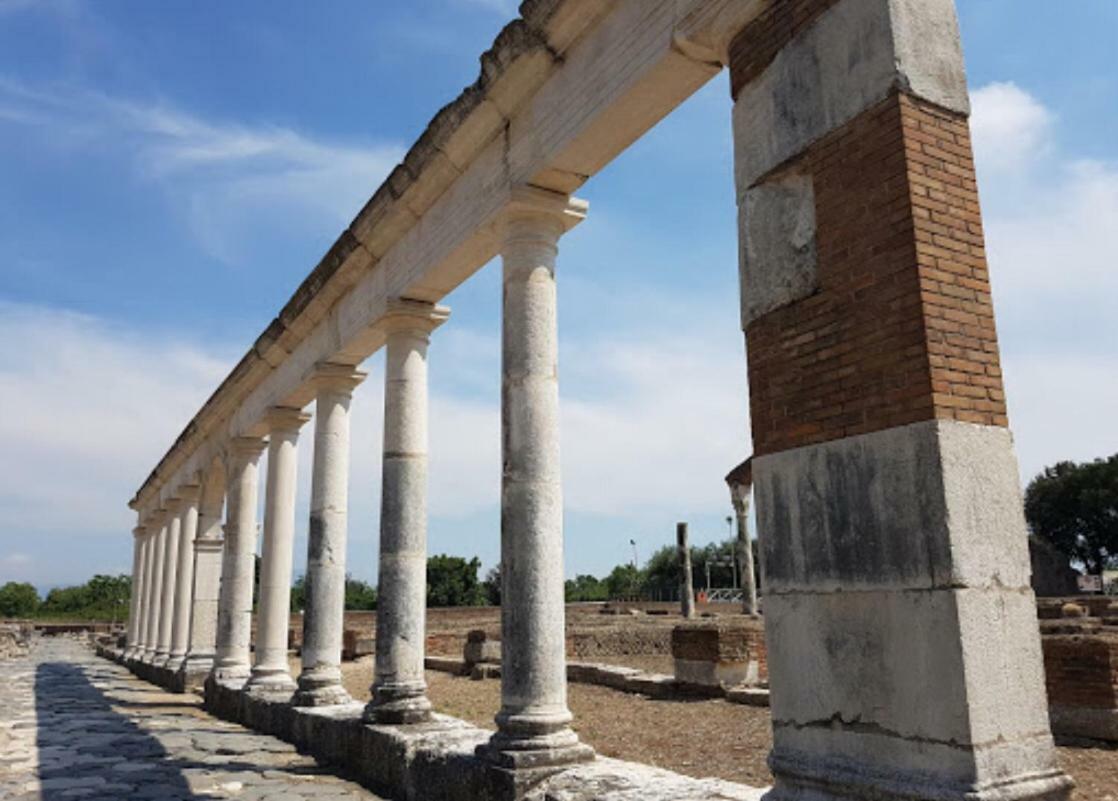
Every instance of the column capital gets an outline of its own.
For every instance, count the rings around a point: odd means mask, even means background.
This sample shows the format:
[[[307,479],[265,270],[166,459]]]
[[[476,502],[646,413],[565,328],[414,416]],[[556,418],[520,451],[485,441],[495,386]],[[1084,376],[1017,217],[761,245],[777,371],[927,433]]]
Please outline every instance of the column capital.
[[[264,437],[253,437],[243,436],[231,438],[228,442],[225,449],[227,458],[234,463],[241,463],[258,458],[263,452],[268,444]]]
[[[196,501],[200,498],[201,492],[201,486],[196,484],[188,484],[179,487],[176,493],[176,498],[183,503],[188,503]]]
[[[542,228],[552,228],[551,232],[557,237],[572,229],[586,218],[589,208],[589,202],[568,195],[530,185],[523,185],[512,188],[509,201],[501,216],[503,235],[506,239],[517,235],[517,229],[522,228],[525,223],[536,223]]]
[[[165,521],[166,516],[168,512],[167,508],[160,507],[150,511],[146,517],[143,526],[148,532],[153,534],[157,533]]]
[[[272,407],[265,415],[264,419],[270,432],[277,433],[297,433],[303,425],[311,419],[311,415],[304,413],[301,409],[289,407]]]
[[[178,494],[177,496],[169,498],[163,503],[168,516],[173,517],[181,509],[184,499]]]
[[[138,525],[132,529],[132,533],[136,539],[140,539],[147,532],[147,527],[143,525]]]
[[[317,392],[328,391],[352,391],[366,379],[368,374],[351,365],[328,362],[321,362],[316,365],[311,381]]]
[[[376,325],[387,333],[411,332],[429,334],[449,319],[450,308],[423,301],[399,297],[389,299],[385,313],[379,319]]]

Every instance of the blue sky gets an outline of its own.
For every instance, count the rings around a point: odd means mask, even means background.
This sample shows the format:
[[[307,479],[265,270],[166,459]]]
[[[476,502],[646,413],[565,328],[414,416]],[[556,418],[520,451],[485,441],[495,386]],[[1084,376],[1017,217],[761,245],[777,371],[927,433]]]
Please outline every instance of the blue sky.
[[[166,447],[440,107],[476,76],[478,56],[515,9],[505,0],[418,0],[409,3],[122,0],[0,0],[0,472],[0,580],[30,580],[42,588],[130,568],[132,513],[124,505]],[[634,537],[642,558],[673,539],[676,519],[688,519],[697,542],[724,537],[729,504],[721,476],[749,451],[744,351],[737,319],[737,277],[727,80],[720,76],[584,188],[591,216],[562,242],[560,273],[563,451],[567,508],[567,572],[602,572],[630,557]],[[1024,480],[1058,458],[1086,459],[1118,451],[1118,341],[1112,320],[1118,297],[1118,58],[1113,47],[1118,5],[1110,1],[959,0],[975,112],[974,129],[1007,385]],[[432,410],[430,550],[496,560],[498,549],[499,275],[491,264],[446,300],[455,311],[431,349]],[[382,371],[376,356],[354,406],[350,568],[359,578],[375,578]],[[305,529],[311,439],[308,427],[301,451],[299,527]],[[305,561],[299,538],[295,570]]]

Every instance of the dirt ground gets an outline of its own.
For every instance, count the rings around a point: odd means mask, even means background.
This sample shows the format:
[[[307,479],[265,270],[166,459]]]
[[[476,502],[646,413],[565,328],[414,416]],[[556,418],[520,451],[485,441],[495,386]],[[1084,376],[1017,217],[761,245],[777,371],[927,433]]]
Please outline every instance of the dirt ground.
[[[765,760],[771,745],[769,710],[720,701],[657,701],[596,686],[573,684],[569,686],[569,702],[580,737],[603,755],[655,765],[698,778],[711,776],[755,786],[766,786],[772,782]],[[1061,766],[1077,781],[1076,801],[1118,801],[1118,748],[1091,743],[1062,743],[1059,752]],[[500,680],[475,681],[428,670],[429,697],[437,710],[490,729],[499,704]],[[367,699],[372,675],[372,659],[366,658],[343,666],[346,687],[355,698]],[[665,657],[612,657],[608,661],[657,672],[670,672],[670,660]]]

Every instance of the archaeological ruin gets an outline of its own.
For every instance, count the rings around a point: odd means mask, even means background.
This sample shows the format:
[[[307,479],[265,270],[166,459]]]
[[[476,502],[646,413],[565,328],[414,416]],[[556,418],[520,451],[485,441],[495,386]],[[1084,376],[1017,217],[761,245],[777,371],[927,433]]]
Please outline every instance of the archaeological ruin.
[[[379,793],[407,799],[754,799],[761,790],[599,757],[576,734],[568,708],[563,585],[563,486],[559,466],[556,269],[564,233],[595,218],[575,191],[724,68],[730,71],[740,245],[741,319],[748,350],[753,460],[748,464],[760,539],[773,738],[770,801],[887,798],[981,801],[1068,798],[1072,783],[1055,762],[1016,462],[1007,419],[968,123],[969,103],[954,0],[527,0],[481,60],[481,77],[443,109],[159,461],[129,503],[135,511],[132,611],[123,661],[139,675],[172,688],[202,688],[210,712],[288,740],[317,757],[346,767]],[[442,299],[498,255],[503,263],[500,709],[492,732],[432,712],[424,679],[428,415],[426,354],[453,320]],[[351,399],[366,358],[385,348],[383,477],[375,654],[370,704],[355,702],[341,685]],[[314,448],[301,671],[292,676],[287,661],[297,448]],[[697,630],[678,641],[680,663],[701,684],[728,672],[757,675],[743,634]],[[252,597],[259,459],[267,449],[260,596]],[[744,532],[745,477],[729,481]]]

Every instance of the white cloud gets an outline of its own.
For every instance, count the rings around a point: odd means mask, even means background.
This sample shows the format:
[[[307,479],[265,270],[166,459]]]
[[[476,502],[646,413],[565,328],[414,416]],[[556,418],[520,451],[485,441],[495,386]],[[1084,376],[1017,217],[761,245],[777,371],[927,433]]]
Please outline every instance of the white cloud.
[[[138,177],[163,187],[171,207],[179,209],[201,245],[215,258],[232,263],[245,261],[257,248],[255,235],[273,237],[279,233],[318,237],[346,225],[403,155],[403,148],[393,144],[347,144],[314,138],[287,127],[207,120],[164,102],[141,102],[84,91],[43,89],[0,78],[0,120],[43,130],[45,141],[64,151],[90,152],[94,158],[124,158]]]
[[[1064,459],[1086,460],[1118,451],[1118,431],[1113,424],[1114,409],[1118,409],[1118,337],[1114,332],[1114,309],[1118,307],[1118,275],[1112,255],[1118,251],[1118,163],[1081,160],[1061,152],[1054,142],[1059,118],[1030,94],[1011,84],[993,84],[975,92],[974,142],[980,173],[988,251],[1005,373],[1011,425],[1016,435],[1023,480],[1027,481],[1046,465]]]
[[[1011,82],[991,83],[971,93],[973,111],[971,123],[973,139],[980,169],[1006,171],[1020,169],[1033,163],[1049,148],[1053,118],[1051,113],[1035,98]]]

